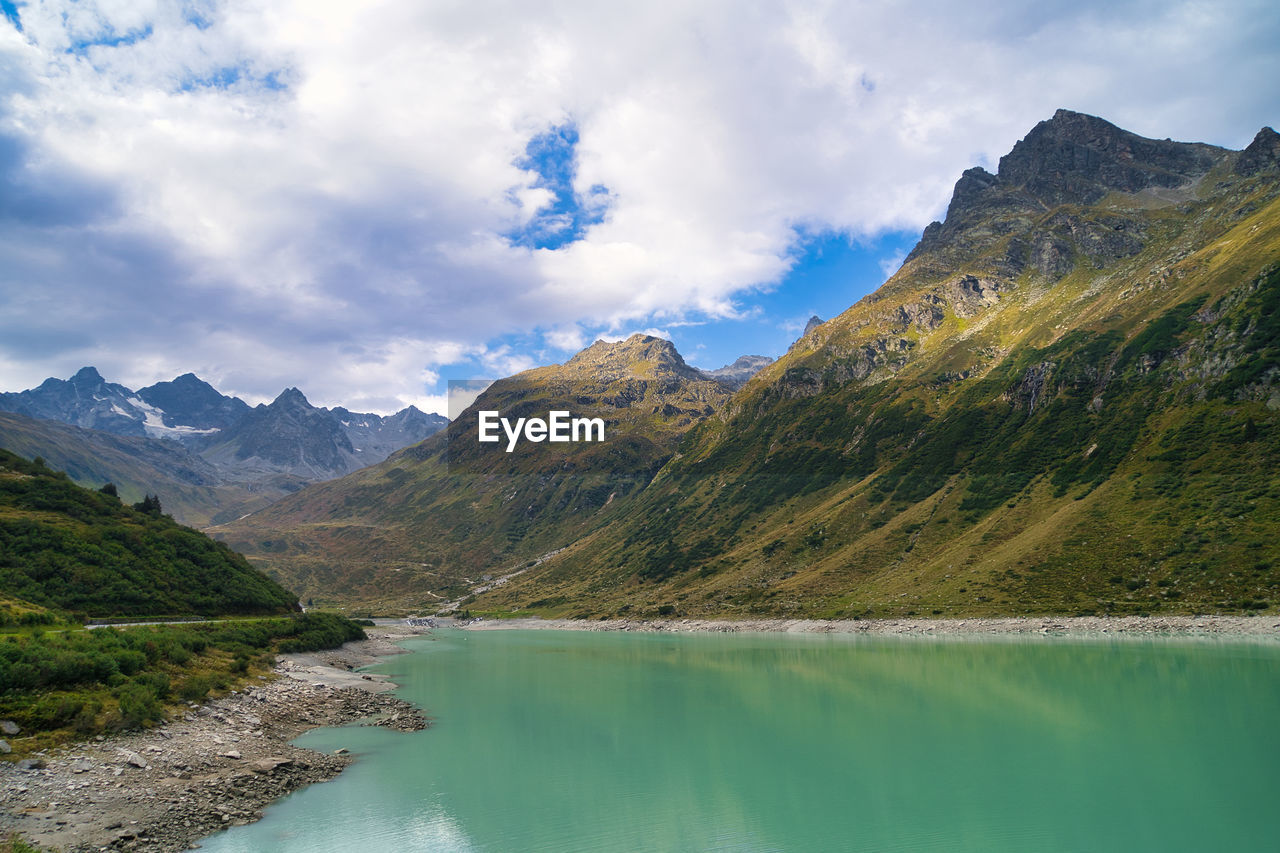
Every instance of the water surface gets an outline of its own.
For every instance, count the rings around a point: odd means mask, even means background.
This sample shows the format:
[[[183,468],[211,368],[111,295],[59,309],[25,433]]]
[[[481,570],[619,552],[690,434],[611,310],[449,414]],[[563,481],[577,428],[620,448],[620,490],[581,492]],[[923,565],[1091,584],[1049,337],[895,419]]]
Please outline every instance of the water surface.
[[[312,731],[297,742],[319,750],[350,748],[360,759],[335,781],[306,788],[271,807],[263,820],[204,840],[206,851],[907,851],[1038,851],[1275,850],[1280,831],[1277,772],[1280,755],[1280,646],[1188,640],[938,639],[779,635],[649,634],[541,631],[441,632],[405,644],[414,651],[378,666],[403,687],[397,694],[427,709],[435,725],[414,735],[357,727]]]

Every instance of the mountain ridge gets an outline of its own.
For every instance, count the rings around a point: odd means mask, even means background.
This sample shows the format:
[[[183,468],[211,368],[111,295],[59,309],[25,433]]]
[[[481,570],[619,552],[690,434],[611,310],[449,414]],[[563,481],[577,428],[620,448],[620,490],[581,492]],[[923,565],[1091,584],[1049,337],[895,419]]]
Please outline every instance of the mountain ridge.
[[[66,380],[50,378],[33,390],[0,394],[0,410],[87,432],[74,441],[65,430],[0,417],[0,445],[52,460],[80,482],[96,487],[111,479],[132,495],[141,482],[147,493],[162,492],[175,516],[192,524],[217,523],[256,509],[311,482],[337,477],[380,460],[396,450],[422,440],[442,428],[448,419],[409,407],[389,416],[313,407],[296,387],[284,390],[272,403],[252,407],[235,397],[227,397],[191,372],[136,391],[106,380],[89,365]],[[136,443],[109,440],[106,435],[132,438]],[[139,463],[131,467],[123,458],[133,453]],[[148,440],[171,446],[146,447]]]

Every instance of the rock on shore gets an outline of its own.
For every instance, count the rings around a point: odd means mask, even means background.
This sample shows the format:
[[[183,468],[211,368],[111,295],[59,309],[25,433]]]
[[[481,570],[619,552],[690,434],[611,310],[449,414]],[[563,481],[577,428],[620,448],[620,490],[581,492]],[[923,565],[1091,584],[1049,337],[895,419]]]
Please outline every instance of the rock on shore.
[[[69,851],[111,850],[180,851],[223,827],[257,820],[268,803],[301,787],[336,776],[353,758],[347,754],[326,755],[291,745],[289,741],[312,727],[340,725],[360,719],[401,731],[418,731],[428,723],[415,707],[379,691],[395,686],[332,666],[327,673],[318,658],[282,660],[279,676],[191,709],[183,716],[157,728],[81,743],[16,763],[0,762],[0,837],[14,831],[42,848]],[[370,662],[369,654],[389,651],[377,641],[353,644],[326,656],[341,666],[353,660]],[[352,684],[337,687],[327,681]]]

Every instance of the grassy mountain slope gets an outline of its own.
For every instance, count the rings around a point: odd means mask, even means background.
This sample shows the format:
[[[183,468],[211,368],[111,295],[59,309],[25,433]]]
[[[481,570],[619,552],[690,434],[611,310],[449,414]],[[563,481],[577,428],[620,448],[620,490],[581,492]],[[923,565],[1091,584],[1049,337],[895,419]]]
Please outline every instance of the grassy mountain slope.
[[[294,608],[295,597],[251,567],[241,556],[217,542],[162,515],[136,510],[107,494],[85,490],[64,475],[0,449],[0,595],[21,624],[23,611],[44,609],[98,616],[222,615],[290,613]]]
[[[803,337],[784,358],[762,371],[715,417],[695,428],[652,486],[556,558],[477,598],[472,608],[535,610],[558,614],[761,614],[825,616],[1253,610],[1276,604],[1280,553],[1280,491],[1272,477],[1280,458],[1280,326],[1280,203],[1274,132],[1264,131],[1246,152],[1141,139],[1091,117],[1062,113],[1034,130],[1002,163],[998,176],[971,169],[959,182],[945,223],[933,224],[901,270],[876,293]]]
[[[315,485],[260,512],[210,531],[309,599],[362,603],[382,608],[435,607],[487,574],[518,569],[594,529],[598,518],[612,505],[643,489],[668,459],[685,431],[720,408],[729,397],[727,388],[686,365],[669,342],[640,334],[620,343],[597,342],[563,365],[538,368],[492,384],[447,430],[376,465],[335,481]],[[606,423],[604,442],[522,444],[507,454],[504,441],[485,445],[477,442],[477,411],[499,410],[505,418],[544,417],[552,410],[571,411],[575,417],[601,417]]]

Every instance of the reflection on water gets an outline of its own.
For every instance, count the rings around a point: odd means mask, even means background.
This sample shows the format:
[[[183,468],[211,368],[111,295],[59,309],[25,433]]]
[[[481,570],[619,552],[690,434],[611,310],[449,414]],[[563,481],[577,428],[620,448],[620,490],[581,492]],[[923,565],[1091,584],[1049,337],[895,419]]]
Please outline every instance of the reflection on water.
[[[312,787],[271,808],[263,822],[206,840],[206,850],[374,851],[889,850],[913,851],[1266,849],[1278,829],[1272,776],[1280,745],[1273,719],[1280,697],[1280,650],[1273,646],[1169,641],[939,640],[770,635],[650,635],[573,632],[441,632],[381,667],[403,686],[400,695],[427,708],[436,726],[416,735],[355,728],[312,732],[301,742],[319,749],[350,748],[362,758],[336,781]]]

